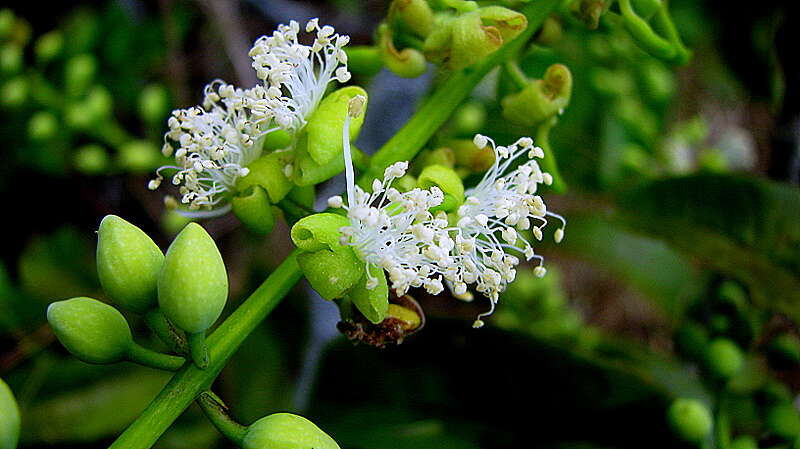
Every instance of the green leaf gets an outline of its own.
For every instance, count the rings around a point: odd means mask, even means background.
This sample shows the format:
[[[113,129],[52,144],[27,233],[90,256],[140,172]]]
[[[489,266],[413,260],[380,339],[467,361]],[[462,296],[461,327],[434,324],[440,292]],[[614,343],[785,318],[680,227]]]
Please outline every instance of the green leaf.
[[[800,319],[800,190],[766,180],[722,175],[699,175],[690,177],[661,180],[623,194],[619,199],[621,221],[636,231],[656,237],[703,262],[713,268],[749,284],[754,302],[764,307],[773,308],[795,319]]]

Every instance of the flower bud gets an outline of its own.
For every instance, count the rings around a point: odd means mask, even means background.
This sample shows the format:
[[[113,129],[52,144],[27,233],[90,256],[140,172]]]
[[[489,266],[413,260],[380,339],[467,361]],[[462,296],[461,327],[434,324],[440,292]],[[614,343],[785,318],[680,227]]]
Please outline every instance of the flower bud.
[[[447,21],[433,31],[426,39],[423,49],[425,56],[432,62],[443,65],[451,70],[457,70],[468,66],[480,61],[501,47],[505,43],[513,39],[527,27],[527,19],[522,13],[498,6],[488,6],[477,10],[459,15]]]
[[[98,243],[96,257],[99,280],[109,298],[116,304],[126,309],[142,314],[157,306],[157,281],[165,256],[152,239],[139,228],[116,215],[107,215],[102,219],[98,232]]]
[[[389,306],[388,296],[389,292],[387,281],[383,269],[374,265],[370,265],[368,269],[359,281],[348,293],[348,295],[356,307],[371,323],[376,324],[380,323],[386,318]],[[373,283],[377,278],[377,285],[371,289],[366,287],[372,278]]]
[[[729,379],[735,375],[742,369],[744,362],[744,358],[742,353],[738,346],[732,341],[724,338],[719,338],[712,341],[707,348],[705,361],[706,366],[710,373],[721,379],[725,380]]]
[[[431,32],[434,26],[434,15],[427,1],[425,0],[394,0],[390,6],[389,15],[394,20],[403,28],[409,30],[418,36],[424,38]]]
[[[348,57],[348,69],[353,73],[365,76],[372,76],[378,73],[383,67],[383,60],[381,52],[379,48],[370,46],[349,46],[344,49]]]
[[[319,213],[300,219],[292,228],[291,237],[296,246],[305,252],[297,257],[298,263],[306,278],[315,290],[325,299],[332,299],[341,297],[359,281],[364,274],[364,263],[358,259],[351,247],[341,245],[339,229],[350,224],[346,217],[330,213]]]
[[[118,148],[117,163],[121,168],[133,173],[146,173],[151,171],[161,163],[161,154],[158,148],[152,142],[145,140],[131,140],[123,144]]]
[[[275,217],[266,191],[261,186],[254,186],[232,198],[232,211],[247,228],[252,232],[259,235],[265,235],[270,233],[274,226],[275,222]]]
[[[47,319],[55,334],[64,347],[77,358],[87,363],[102,364],[108,364],[122,361],[126,356],[133,343],[131,331],[123,315],[113,307],[98,300],[86,297],[78,297],[52,303],[47,310]]]
[[[88,144],[77,148],[73,158],[73,164],[76,170],[87,175],[98,175],[107,172],[111,164],[111,159],[106,151],[102,146],[95,144]]]
[[[270,202],[274,204],[278,202],[284,198],[294,186],[286,174],[286,167],[290,162],[291,154],[286,151],[277,151],[264,155],[247,165],[248,174],[239,178],[236,184],[236,188],[238,192],[245,192],[253,186],[260,186],[265,190],[269,197]]]
[[[368,94],[359,86],[348,86],[337,90],[325,97],[310,117],[305,128],[308,140],[306,150],[315,163],[322,165],[327,163],[343,152],[343,144],[342,139],[344,124],[348,111],[350,100],[360,95],[366,98]],[[349,134],[351,142],[357,137],[364,119],[366,108],[362,113],[350,119]]]
[[[561,113],[568,104],[570,99],[572,88],[572,78],[569,69],[561,64],[552,64],[545,73],[543,79],[530,82],[522,91],[507,96],[501,101],[504,118],[514,123],[525,126],[533,126]]]
[[[783,402],[769,408],[766,413],[764,424],[766,430],[775,435],[786,440],[792,440],[800,436],[800,415],[794,405],[790,402]]]
[[[28,96],[29,90],[29,86],[27,80],[22,76],[18,76],[7,81],[0,86],[0,103],[4,106],[12,108],[17,107],[23,104]]]
[[[138,110],[143,121],[149,124],[160,124],[164,117],[167,116],[170,106],[169,94],[165,86],[158,84],[153,84],[145,87],[140,94],[138,104]]]
[[[438,186],[445,194],[454,198],[456,206],[464,202],[464,187],[460,177],[456,173],[453,169],[442,165],[429,165],[423,169],[418,178],[418,186],[423,189],[428,189],[433,186]]]
[[[491,146],[488,145],[482,148],[478,148],[471,139],[461,139],[448,142],[449,147],[452,148],[456,159],[456,166],[462,168],[462,167],[473,173],[482,173],[487,171],[494,164],[495,156]]]
[[[97,123],[101,123],[105,121],[111,116],[113,108],[113,100],[109,91],[103,86],[98,85],[92,87],[88,93],[83,105],[84,113],[88,114],[92,122]]]
[[[452,122],[455,133],[460,136],[468,136],[472,137],[482,129],[486,121],[487,113],[483,104],[476,101],[471,101],[464,104],[458,108],[454,115]]]
[[[165,316],[178,327],[190,333],[198,333],[206,330],[218,319],[225,305],[228,294],[228,280],[225,266],[221,255],[212,237],[197,223],[189,223],[178,235],[167,250],[162,270],[157,283],[159,304]]]
[[[276,413],[260,419],[248,426],[242,445],[242,449],[340,449],[339,445],[312,422],[300,416],[288,413]]]
[[[45,63],[51,60],[60,54],[63,48],[64,41],[62,33],[58,30],[54,30],[43,35],[37,40],[34,47],[34,51],[37,59],[40,63]]]
[[[668,409],[667,416],[670,425],[675,433],[681,438],[689,443],[698,444],[708,436],[712,429],[713,425],[713,420],[710,412],[708,408],[698,400],[686,398],[679,398],[674,401]]]
[[[577,0],[572,2],[571,9],[573,16],[583,23],[588,29],[595,29],[598,27],[600,18],[608,9],[611,3],[610,1],[604,0]]]
[[[12,43],[1,46],[0,49],[0,74],[8,75],[12,75],[20,71],[23,65],[22,50],[19,46]]]
[[[59,128],[58,120],[55,115],[48,111],[39,111],[33,115],[28,123],[28,134],[32,141],[39,142],[43,142],[51,139],[56,136]]]
[[[97,63],[95,57],[89,54],[82,54],[71,57],[66,63],[65,68],[65,78],[66,90],[69,94],[74,96],[83,93],[88,87],[94,78],[97,68]]]
[[[448,147],[442,147],[431,150],[422,151],[413,162],[412,167],[414,173],[418,175],[425,167],[432,165],[439,165],[450,168],[453,168],[455,164],[455,155],[452,149]]]
[[[383,58],[383,62],[389,70],[400,77],[409,78],[414,78],[422,75],[427,69],[425,57],[420,51],[410,48],[399,50],[394,46],[391,29],[385,24],[381,24],[378,29],[378,46],[381,52]]]
[[[11,390],[4,381],[0,378],[0,449],[16,449],[20,430],[20,415],[18,406]]]

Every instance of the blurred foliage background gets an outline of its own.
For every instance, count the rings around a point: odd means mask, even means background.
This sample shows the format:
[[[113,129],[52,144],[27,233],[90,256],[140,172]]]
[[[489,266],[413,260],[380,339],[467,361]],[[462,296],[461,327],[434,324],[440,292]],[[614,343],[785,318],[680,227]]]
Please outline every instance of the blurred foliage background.
[[[796,396],[800,386],[800,194],[798,64],[793,44],[800,42],[794,4],[766,0],[741,6],[719,0],[672,0],[668,8],[693,57],[688,66],[671,67],[640,50],[612,13],[602,17],[597,29],[589,29],[565,7],[548,19],[519,64],[526,76],[539,79],[552,63],[569,66],[574,83],[571,101],[551,135],[550,143],[569,189],[565,195],[547,195],[547,202],[570,221],[563,245],[544,247],[550,274],[540,281],[527,269],[503,296],[487,330],[473,331],[470,320],[487,305],[418,295],[428,319],[426,328],[399,346],[381,350],[351,344],[335,332],[336,311],[301,283],[241,348],[214,386],[243,423],[277,410],[304,413],[346,448],[568,448],[691,447],[670,430],[666,409],[677,398],[696,398],[714,412],[715,429],[705,447],[797,447],[800,425]],[[187,220],[164,207],[161,196],[145,188],[154,169],[165,162],[159,151],[169,110],[198,103],[203,84],[217,77],[246,86],[255,84],[246,55],[252,41],[284,21],[318,16],[361,45],[372,44],[376,25],[385,16],[389,1],[196,0],[111,0],[43,5],[8,1],[0,12],[0,189],[4,201],[0,301],[0,375],[12,388],[22,409],[22,447],[104,448],[133,420],[165,383],[169,375],[131,365],[91,366],[73,359],[55,340],[43,313],[50,302],[78,295],[103,296],[94,269],[94,231],[104,214],[115,213],[137,224],[164,247]],[[203,222],[221,246],[231,279],[230,312],[290,251],[285,224],[265,240],[248,234],[229,216]],[[376,75],[353,73],[370,94],[370,109],[358,147],[373,151],[404,123],[420,99],[441,81],[430,74],[408,81],[383,70]],[[502,73],[492,73],[428,146],[434,150],[481,131],[502,143],[531,132],[503,120],[498,99],[510,83]],[[159,442],[160,448],[228,447],[197,409],[191,407]],[[318,192],[338,192],[341,180],[333,180]],[[148,336],[140,319],[131,317],[136,333]]]

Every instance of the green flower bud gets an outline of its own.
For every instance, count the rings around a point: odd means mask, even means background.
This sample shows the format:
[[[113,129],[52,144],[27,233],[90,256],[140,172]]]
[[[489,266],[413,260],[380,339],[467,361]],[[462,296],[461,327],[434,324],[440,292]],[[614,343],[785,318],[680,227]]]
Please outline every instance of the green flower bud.
[[[0,103],[4,106],[13,108],[22,105],[28,97],[29,89],[28,82],[24,77],[19,76],[6,81],[0,88]]]
[[[394,0],[391,5],[389,11],[389,17],[395,21],[400,26],[411,31],[418,36],[424,38],[431,32],[434,26],[434,17],[433,12],[426,0]]]
[[[118,148],[117,163],[121,168],[133,173],[147,173],[158,167],[161,162],[161,154],[158,148],[152,142],[145,140],[132,140],[125,143]]]
[[[71,95],[78,95],[86,90],[94,78],[97,68],[97,63],[95,57],[89,54],[82,54],[74,56],[67,61],[65,67],[65,82],[67,92]]]
[[[759,449],[756,441],[752,436],[747,435],[739,437],[732,441],[729,447],[731,449]]]
[[[401,192],[406,192],[412,190],[417,187],[417,178],[412,175],[408,173],[402,177],[395,180],[392,186],[397,189]]]
[[[450,168],[453,168],[455,164],[455,155],[452,149],[448,147],[442,147],[431,150],[427,150],[420,153],[415,159],[412,165],[413,172],[418,175],[425,167],[432,165],[439,165]]]
[[[370,46],[349,46],[344,49],[348,57],[348,69],[353,73],[365,76],[372,76],[378,73],[383,67],[383,58],[379,48]]]
[[[248,427],[242,445],[242,449],[340,449],[339,445],[312,422],[300,416],[288,413],[277,413],[259,419]]]
[[[178,235],[168,249],[157,284],[159,305],[168,319],[178,327],[190,333],[197,333],[205,331],[218,319],[225,305],[228,294],[228,281],[226,269],[221,255],[213,239],[201,226],[195,223],[189,223]]]
[[[173,236],[180,232],[186,225],[192,221],[192,219],[180,213],[176,210],[167,208],[160,218],[160,228],[166,233]]]
[[[88,94],[84,103],[85,112],[91,116],[93,122],[101,122],[106,120],[111,116],[113,108],[113,100],[109,91],[103,86],[98,85],[92,87]]]
[[[98,276],[104,290],[113,302],[126,309],[142,314],[157,306],[157,282],[164,260],[164,255],[152,239],[139,228],[116,215],[107,215],[102,219],[98,232],[98,243],[96,256]]]
[[[23,59],[22,48],[13,44],[5,44],[0,49],[0,73],[7,75],[15,74],[21,70],[23,63]]]
[[[111,159],[107,152],[102,146],[94,144],[87,144],[77,149],[75,153],[73,163],[76,169],[81,172],[88,175],[96,175],[106,173],[111,165]]]
[[[52,303],[47,310],[47,319],[58,339],[70,353],[84,362],[96,364],[107,364],[114,363],[124,360],[133,344],[132,335],[127,322],[120,312],[113,307],[98,300],[86,297],[79,297]]]
[[[767,348],[767,353],[771,364],[777,368],[781,369],[785,369],[793,367],[800,363],[800,340],[795,334],[785,333],[774,338],[769,344]]]
[[[742,353],[738,346],[732,341],[724,338],[719,338],[712,341],[707,348],[705,362],[709,372],[721,379],[729,379],[739,372],[742,368],[744,363],[744,358]]]
[[[522,13],[498,6],[488,6],[474,11],[462,14],[450,19],[432,31],[424,43],[423,51],[428,60],[446,67],[451,70],[457,70],[468,66],[480,61],[498,49],[506,42],[512,40],[527,27],[527,19]]]
[[[561,38],[563,34],[563,28],[560,22],[552,16],[550,16],[543,21],[541,28],[536,37],[536,41],[541,44],[546,46],[550,46],[558,42]]]
[[[165,86],[158,84],[152,84],[145,87],[140,94],[138,104],[138,110],[143,121],[151,125],[160,123],[168,113],[170,106],[169,94]]]
[[[46,141],[52,139],[57,134],[59,126],[58,121],[55,115],[48,111],[39,111],[33,115],[28,123],[28,133],[30,138],[35,141],[40,142]]]
[[[15,17],[12,9],[5,8],[0,11],[0,38],[7,38],[11,33],[13,29],[15,22]]]
[[[456,207],[464,202],[464,187],[460,177],[456,173],[453,169],[442,165],[429,165],[423,169],[418,178],[418,186],[423,189],[428,189],[433,186],[437,186],[447,195],[451,196],[454,200],[454,207]],[[454,209],[444,209],[446,210],[455,210]]]
[[[365,270],[364,274],[357,284],[348,293],[348,295],[356,307],[368,320],[374,324],[380,323],[386,318],[389,306],[388,296],[389,292],[388,286],[383,269],[372,264],[368,269],[369,275]],[[371,289],[367,289],[367,284],[371,278],[377,281],[377,285]]]
[[[336,91],[325,97],[310,117],[305,128],[307,135],[307,143],[306,150],[316,164],[325,165],[343,152],[342,138],[345,118],[348,113],[349,101],[360,95],[366,98],[368,94],[359,86],[347,86]],[[357,137],[364,120],[366,108],[363,112],[350,120],[349,134],[351,142]]]
[[[766,430],[775,435],[786,440],[792,440],[800,436],[800,415],[797,410],[791,402],[784,402],[773,406],[768,409],[765,416],[764,423]]]
[[[713,425],[713,420],[709,409],[703,404],[695,399],[683,398],[679,398],[674,401],[669,408],[667,414],[668,422],[675,433],[681,438],[689,443],[698,444],[708,436],[712,429]]]
[[[247,175],[239,178],[236,185],[237,192],[247,192],[251,187],[258,186],[262,187],[267,193],[271,203],[275,204],[284,198],[294,186],[285,173],[285,169],[291,158],[291,153],[286,151],[276,151],[262,156],[249,164],[247,167],[249,171]]]
[[[11,390],[4,381],[0,378],[0,449],[16,449],[20,430],[20,415],[18,406]]]
[[[60,31],[55,30],[42,35],[35,44],[34,50],[37,60],[43,63],[48,62],[60,54],[63,48],[64,44],[63,36]]]
[[[247,228],[252,232],[259,235],[265,235],[271,232],[275,223],[275,217],[266,191],[261,186],[252,186],[252,187],[236,196],[232,200],[232,211]]]
[[[602,0],[577,0],[571,3],[571,12],[575,17],[590,29],[595,29],[598,27],[600,18],[608,9],[611,3],[610,1]]]
[[[552,64],[545,73],[543,79],[530,82],[522,91],[506,96],[501,103],[504,118],[514,123],[525,126],[534,126],[561,113],[568,104],[570,99],[572,88],[572,78],[569,69],[561,64]]]
[[[292,228],[291,237],[296,246],[306,252],[298,256],[298,263],[306,278],[315,290],[325,299],[332,299],[341,297],[361,279],[364,273],[364,264],[355,254],[350,246],[341,245],[339,229],[350,224],[346,217],[330,213],[319,213],[300,219]]]
[[[455,134],[462,136],[472,136],[482,129],[486,121],[487,113],[483,104],[476,101],[471,101],[464,104],[455,112],[452,122]]]
[[[490,146],[485,147],[480,149],[476,147],[472,138],[468,139],[461,139],[452,141],[448,143],[449,147],[453,149],[456,160],[456,165],[467,169],[473,173],[482,173],[487,171],[493,164],[495,159],[494,152]]]
[[[420,51],[410,48],[399,50],[394,46],[391,29],[385,24],[381,24],[378,29],[378,44],[383,58],[383,62],[389,70],[400,77],[409,78],[414,78],[422,75],[427,69],[425,57]]]

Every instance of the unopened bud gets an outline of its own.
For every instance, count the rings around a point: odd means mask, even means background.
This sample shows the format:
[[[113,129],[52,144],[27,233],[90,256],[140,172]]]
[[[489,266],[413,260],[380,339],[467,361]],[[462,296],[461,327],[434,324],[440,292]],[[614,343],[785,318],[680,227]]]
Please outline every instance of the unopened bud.
[[[47,310],[47,319],[58,339],[74,356],[87,363],[106,364],[122,361],[126,356],[133,343],[131,331],[127,322],[120,312],[111,306],[95,299],[84,297],[80,297],[51,303]]]
[[[339,445],[330,437],[309,420],[300,416],[288,413],[276,413],[260,419],[249,426],[242,443],[242,449],[304,449],[308,448],[321,449],[340,449]]]

